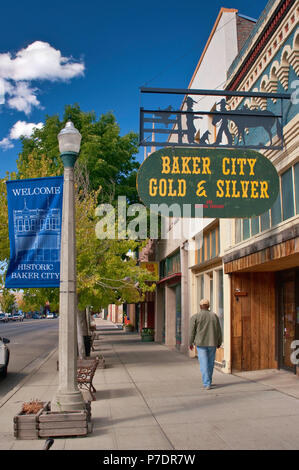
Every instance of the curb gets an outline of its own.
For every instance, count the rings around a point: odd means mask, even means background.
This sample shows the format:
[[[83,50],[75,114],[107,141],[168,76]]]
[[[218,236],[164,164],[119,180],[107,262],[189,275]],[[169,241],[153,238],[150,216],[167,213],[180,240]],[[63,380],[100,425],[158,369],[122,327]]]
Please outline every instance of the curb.
[[[10,398],[18,392],[24,385],[41,367],[55,354],[58,349],[57,345],[44,359],[39,359],[38,357],[35,361],[37,362],[37,364],[29,374],[24,378],[10,391],[0,400],[0,408],[4,406]]]

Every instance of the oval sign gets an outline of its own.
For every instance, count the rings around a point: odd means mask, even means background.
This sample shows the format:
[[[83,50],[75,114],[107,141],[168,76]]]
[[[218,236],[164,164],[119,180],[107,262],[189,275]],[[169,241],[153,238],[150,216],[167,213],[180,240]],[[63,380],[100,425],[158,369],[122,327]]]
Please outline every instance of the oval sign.
[[[170,148],[164,148],[153,153],[145,159],[140,168],[137,177],[137,189],[141,201],[154,212],[165,216],[184,217],[229,218],[248,218],[262,214],[272,207],[278,195],[279,187],[279,179],[276,169],[268,159],[256,151],[250,150]]]

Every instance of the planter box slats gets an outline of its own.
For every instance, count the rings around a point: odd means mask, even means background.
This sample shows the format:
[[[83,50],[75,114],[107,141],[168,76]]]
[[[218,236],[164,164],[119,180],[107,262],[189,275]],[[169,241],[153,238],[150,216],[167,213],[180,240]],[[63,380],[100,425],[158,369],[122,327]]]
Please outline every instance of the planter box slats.
[[[72,428],[64,429],[60,429],[56,428],[50,429],[45,429],[39,430],[39,437],[55,437],[82,436],[86,436],[88,432],[87,427],[88,426],[84,427]]]
[[[46,422],[51,422],[70,421],[77,421],[79,420],[86,421],[86,412],[84,411],[70,411],[68,412],[46,412],[41,415],[39,419],[40,424],[41,423]]]
[[[86,436],[90,427],[91,418],[90,403],[86,404],[86,410],[62,412],[53,412],[47,411],[41,414],[39,418],[39,437],[49,437]]]
[[[38,439],[39,437],[39,431],[37,430],[18,430],[14,432],[14,436],[18,439],[27,440]]]
[[[20,422],[18,423],[14,422],[14,429],[15,431],[20,430],[28,430],[37,429],[37,426],[38,422],[34,423],[30,422],[31,423],[25,422]]]
[[[27,415],[20,413],[18,415],[14,416],[13,421],[18,425],[25,424],[25,423],[32,426],[33,425],[37,422],[38,422],[37,415]],[[39,414],[41,413],[40,411]]]
[[[86,426],[86,418],[84,422],[84,420],[80,420],[74,421],[73,420],[67,421],[56,421],[55,424],[56,428],[60,428],[63,429],[83,427]],[[52,429],[53,427],[53,422],[40,422],[39,425],[39,430]]]

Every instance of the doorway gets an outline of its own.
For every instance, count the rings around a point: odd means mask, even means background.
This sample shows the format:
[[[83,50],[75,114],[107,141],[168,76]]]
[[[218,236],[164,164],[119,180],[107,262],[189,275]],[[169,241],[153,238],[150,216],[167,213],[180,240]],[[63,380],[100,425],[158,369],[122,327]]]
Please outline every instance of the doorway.
[[[181,342],[181,284],[177,284],[175,287],[176,305],[176,348],[180,350]]]
[[[289,270],[278,273],[277,279],[278,293],[278,322],[279,326],[278,333],[279,336],[278,343],[279,367],[296,373],[296,364],[293,363],[291,356],[294,350],[292,347],[294,341],[299,339],[299,297],[299,270]]]

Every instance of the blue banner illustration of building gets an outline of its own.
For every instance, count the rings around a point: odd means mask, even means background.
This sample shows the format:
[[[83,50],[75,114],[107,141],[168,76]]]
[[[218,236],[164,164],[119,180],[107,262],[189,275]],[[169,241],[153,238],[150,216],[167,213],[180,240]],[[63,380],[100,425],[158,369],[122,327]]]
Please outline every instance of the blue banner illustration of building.
[[[63,176],[7,181],[8,215],[10,247],[10,260],[6,276],[5,288],[14,288],[60,287],[60,253],[63,186]]]

